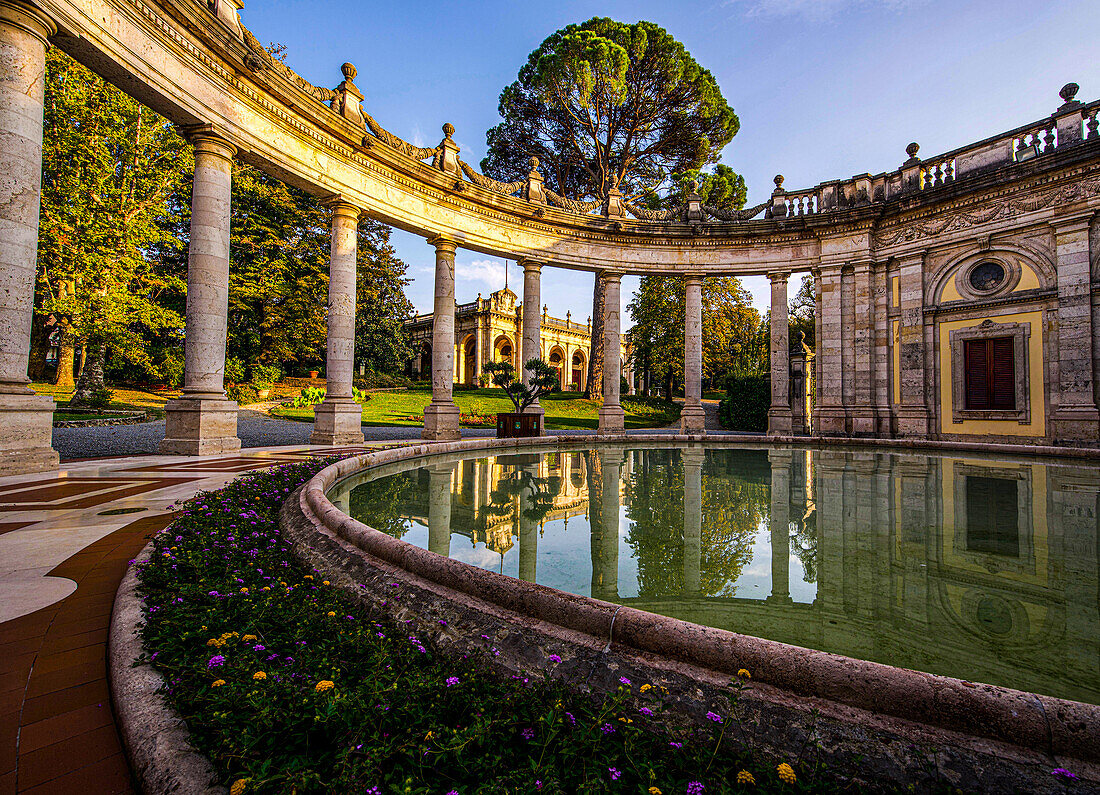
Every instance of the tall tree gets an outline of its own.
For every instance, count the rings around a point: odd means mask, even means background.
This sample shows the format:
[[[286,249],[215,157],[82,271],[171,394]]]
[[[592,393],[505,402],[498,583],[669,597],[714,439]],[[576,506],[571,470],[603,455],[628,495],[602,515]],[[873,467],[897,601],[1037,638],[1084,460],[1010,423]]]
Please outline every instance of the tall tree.
[[[93,366],[83,368],[74,400],[102,386],[102,362],[107,352],[144,370],[156,368],[146,341],[150,336],[171,333],[182,327],[182,316],[164,303],[169,296],[184,289],[179,279],[156,270],[144,254],[163,240],[164,230],[158,222],[165,213],[166,201],[192,163],[190,150],[162,118],[53,47],[47,51],[43,151],[43,185],[38,257],[37,322],[55,322],[61,333],[61,359],[58,370],[59,384],[71,384],[74,345],[81,345]]]
[[[653,22],[622,23],[604,17],[559,29],[530,54],[517,79],[500,96],[499,111],[503,121],[487,132],[488,155],[480,162],[484,172],[504,182],[526,178],[530,156],[537,156],[548,188],[570,199],[604,199],[616,188],[631,198],[643,197],[669,187],[671,174],[691,172],[718,161],[722,149],[738,133],[739,121],[710,72],[699,65],[682,44]],[[603,287],[597,278],[594,287],[592,327],[586,397],[596,397],[602,387]]]
[[[803,276],[799,289],[789,302],[789,310],[790,346],[792,350],[801,353],[803,344],[812,350],[815,345],[815,330],[816,299],[814,292],[814,281],[812,276],[807,274]]]

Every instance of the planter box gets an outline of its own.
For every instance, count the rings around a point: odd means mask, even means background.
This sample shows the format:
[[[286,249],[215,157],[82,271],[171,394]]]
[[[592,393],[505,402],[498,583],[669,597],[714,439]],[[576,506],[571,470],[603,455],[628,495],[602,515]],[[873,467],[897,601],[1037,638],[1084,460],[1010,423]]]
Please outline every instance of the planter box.
[[[542,415],[536,414],[506,413],[498,413],[497,418],[497,438],[537,437],[542,435]]]

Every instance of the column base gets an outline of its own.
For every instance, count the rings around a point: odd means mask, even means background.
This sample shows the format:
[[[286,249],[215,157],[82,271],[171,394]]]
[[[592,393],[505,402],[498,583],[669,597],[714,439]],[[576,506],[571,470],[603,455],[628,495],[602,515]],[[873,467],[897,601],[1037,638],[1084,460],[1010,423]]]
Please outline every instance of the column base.
[[[851,435],[857,437],[873,437],[877,435],[877,429],[878,425],[874,410],[869,408],[855,408],[851,415]]]
[[[215,455],[240,451],[241,442],[237,435],[237,402],[216,398],[184,398],[169,400],[165,405],[166,415],[166,434],[159,447],[159,453],[169,455]]]
[[[909,437],[928,438],[930,429],[930,415],[927,409],[923,407],[909,407],[901,406],[897,412],[897,436],[902,437]]]
[[[793,435],[794,426],[793,411],[789,408],[778,407],[769,409],[767,434],[770,436],[788,436]]]
[[[684,434],[703,434],[706,432],[705,427],[705,411],[701,405],[686,405],[681,412],[681,432]]]
[[[309,440],[310,444],[334,446],[339,445],[356,445],[364,443],[364,435],[362,431],[362,407],[351,398],[324,401],[315,408],[314,428]]]
[[[625,413],[621,405],[616,404],[612,406],[601,406],[598,412],[598,434],[623,434],[625,431]]]
[[[1058,407],[1051,415],[1051,437],[1057,443],[1067,442],[1075,444],[1092,446],[1100,442],[1100,413],[1095,406],[1087,405],[1071,405]]]
[[[446,403],[431,403],[425,408],[422,435],[422,440],[445,441],[457,440],[461,438],[459,427],[459,408],[452,402]]]
[[[846,410],[842,407],[821,407],[817,413],[817,434],[824,436],[846,436],[848,432],[846,418]]]
[[[0,393],[0,476],[52,471],[59,468],[59,455],[52,447],[52,422],[55,405],[53,398],[34,394]]]

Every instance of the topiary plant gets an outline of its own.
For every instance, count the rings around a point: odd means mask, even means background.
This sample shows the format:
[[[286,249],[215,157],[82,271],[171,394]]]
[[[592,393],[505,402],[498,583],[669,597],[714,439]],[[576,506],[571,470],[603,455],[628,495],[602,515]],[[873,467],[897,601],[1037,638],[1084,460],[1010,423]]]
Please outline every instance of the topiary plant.
[[[558,373],[551,365],[539,358],[533,358],[524,363],[524,368],[531,373],[530,383],[526,383],[516,378],[516,372],[510,362],[489,362],[484,367],[485,372],[489,374],[493,384],[504,390],[514,404],[517,413],[521,413],[544,395],[556,391],[558,387]]]

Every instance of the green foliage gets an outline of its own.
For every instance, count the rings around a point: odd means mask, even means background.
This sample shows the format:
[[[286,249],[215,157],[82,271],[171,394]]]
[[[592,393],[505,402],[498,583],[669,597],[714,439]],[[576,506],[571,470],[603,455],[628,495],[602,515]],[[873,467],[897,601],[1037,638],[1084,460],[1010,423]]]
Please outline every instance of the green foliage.
[[[62,331],[62,345],[106,346],[113,357],[149,374],[156,373],[158,353],[166,346],[178,345],[184,320],[179,310],[185,282],[177,275],[157,268],[144,256],[149,249],[163,243],[166,234],[161,225],[168,197],[181,186],[182,176],[193,167],[191,152],[167,121],[78,64],[58,48],[48,48],[46,57],[42,198],[39,231],[36,307],[39,320],[53,316]],[[101,387],[102,370],[95,371]]]
[[[559,377],[556,369],[540,358],[533,358],[524,363],[524,369],[529,375],[526,382],[517,378],[517,374],[510,362],[487,362],[483,369],[490,377],[494,385],[504,390],[515,406],[517,413],[521,413],[543,396],[559,390]]]
[[[749,431],[763,433],[767,431],[767,417],[771,402],[770,387],[770,376],[766,374],[753,374],[745,375],[731,374],[726,381],[726,397],[719,403],[719,418],[725,428],[732,430]]]
[[[231,400],[235,401],[240,405],[247,405],[259,402],[259,396],[257,388],[251,384],[243,383],[245,384],[230,384],[226,386],[227,397]]]
[[[653,22],[622,23],[606,18],[594,18],[580,24],[571,24],[551,35],[528,58],[516,81],[502,91],[498,108],[503,121],[487,133],[488,156],[480,164],[485,173],[506,181],[525,178],[530,168],[528,158],[533,155],[540,159],[540,169],[550,189],[572,198],[606,197],[613,188],[628,194],[645,194],[666,183],[671,172],[683,172],[717,162],[721,151],[739,129],[739,120],[723,97],[713,76],[696,62],[682,44]]]
[[[308,387],[302,389],[299,395],[294,398],[291,402],[291,406],[295,408],[313,406],[321,403],[325,399],[326,393],[326,389],[317,387]]]
[[[751,727],[741,726],[740,681],[727,690],[731,708],[707,727],[689,728],[667,719],[665,690],[626,680],[614,693],[586,695],[549,674],[559,662],[547,657],[545,677],[509,677],[492,664],[496,650],[488,640],[483,653],[460,659],[436,649],[427,638],[432,621],[412,610],[404,624],[364,614],[360,605],[289,554],[275,524],[280,505],[295,487],[335,458],[246,475],[218,492],[199,494],[181,510],[172,526],[154,539],[151,560],[139,567],[139,590],[145,606],[142,636],[147,658],[172,685],[164,695],[190,731],[192,744],[209,757],[223,785],[243,780],[246,794],[335,792],[482,793],[650,792],[684,793],[691,782],[701,782],[705,792],[729,792],[739,770],[751,770],[761,791],[825,792],[860,791],[816,763],[809,736],[791,753],[797,784],[781,785],[773,761],[732,740],[732,734],[753,735]],[[395,486],[390,505],[425,492],[415,477]],[[388,588],[386,598],[401,599],[401,588]]]
[[[269,387],[273,384],[281,380],[284,374],[281,368],[276,365],[257,364],[252,367],[252,383],[258,387],[263,388]]]
[[[803,354],[803,344],[812,351],[815,346],[816,328],[815,324],[816,302],[814,291],[814,278],[808,274],[803,276],[799,289],[791,300],[789,307],[789,327],[790,331],[789,340],[791,350]]]
[[[105,387],[101,387],[89,391],[82,399],[73,398],[70,402],[70,406],[92,409],[101,414],[109,407],[113,399],[113,391]]]
[[[244,362],[238,357],[232,356],[226,358],[224,369],[224,380],[226,384],[239,384],[246,382],[246,368]]]
[[[699,169],[694,169],[672,175],[674,181],[679,183],[685,193],[689,190],[693,181],[697,183],[697,189],[704,205],[714,206],[720,209],[743,209],[747,196],[747,189],[744,178],[727,165],[717,164],[712,171],[706,172]]]

